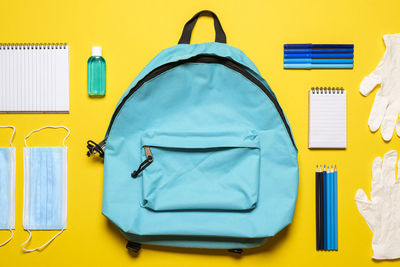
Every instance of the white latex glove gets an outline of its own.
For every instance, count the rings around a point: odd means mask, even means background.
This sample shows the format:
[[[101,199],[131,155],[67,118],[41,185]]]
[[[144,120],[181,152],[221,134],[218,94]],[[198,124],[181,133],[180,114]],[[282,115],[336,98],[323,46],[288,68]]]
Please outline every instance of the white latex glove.
[[[372,167],[371,202],[367,197],[364,191],[360,189],[356,192],[355,200],[359,211],[366,221],[373,234],[372,246],[374,259],[393,259],[400,258],[400,171],[398,170],[397,180],[395,180],[395,168],[397,157],[397,151],[390,151],[384,155],[383,163],[381,157],[377,157],[374,161]],[[400,167],[400,160],[397,166]]]
[[[391,140],[396,125],[397,136],[400,136],[400,121],[396,124],[400,111],[400,34],[395,34],[391,35],[384,35],[383,38],[386,46],[386,50],[382,59],[374,72],[364,78],[361,83],[360,87],[360,91],[365,97],[379,84],[381,84],[381,89],[377,92],[368,122],[369,127],[372,132],[377,131],[381,126],[381,133],[384,140],[387,141]]]

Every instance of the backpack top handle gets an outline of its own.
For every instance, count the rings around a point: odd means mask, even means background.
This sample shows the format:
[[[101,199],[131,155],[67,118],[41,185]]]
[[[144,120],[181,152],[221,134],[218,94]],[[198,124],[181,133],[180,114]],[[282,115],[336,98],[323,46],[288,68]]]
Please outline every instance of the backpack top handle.
[[[185,25],[183,29],[183,31],[179,41],[178,44],[190,44],[191,35],[198,18],[201,16],[212,16],[214,20],[214,26],[216,35],[215,36],[215,42],[222,43],[226,43],[226,36],[224,31],[223,30],[219,20],[215,13],[211,11],[207,10],[203,10],[194,15]]]

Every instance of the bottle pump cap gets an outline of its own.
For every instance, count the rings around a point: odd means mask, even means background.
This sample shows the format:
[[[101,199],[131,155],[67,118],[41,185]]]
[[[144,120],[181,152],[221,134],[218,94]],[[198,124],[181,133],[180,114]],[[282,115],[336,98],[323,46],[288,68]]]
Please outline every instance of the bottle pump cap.
[[[92,49],[92,56],[102,56],[102,47],[97,46],[93,46]]]

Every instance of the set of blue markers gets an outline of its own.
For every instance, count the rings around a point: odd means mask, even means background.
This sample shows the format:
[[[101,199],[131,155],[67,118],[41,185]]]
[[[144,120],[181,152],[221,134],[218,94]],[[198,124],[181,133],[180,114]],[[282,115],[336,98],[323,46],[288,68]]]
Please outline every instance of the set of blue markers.
[[[306,44],[284,44],[284,68],[287,69],[353,69],[354,45],[352,44],[313,44],[310,43]]]

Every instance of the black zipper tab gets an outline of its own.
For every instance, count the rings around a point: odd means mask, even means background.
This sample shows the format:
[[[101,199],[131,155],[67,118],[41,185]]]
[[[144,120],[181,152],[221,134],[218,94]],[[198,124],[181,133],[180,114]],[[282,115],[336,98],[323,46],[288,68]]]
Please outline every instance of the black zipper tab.
[[[144,146],[144,147],[146,158],[140,165],[138,169],[133,172],[132,171],[131,177],[133,178],[137,178],[138,175],[153,162],[153,156],[149,146]]]
[[[88,147],[87,156],[89,157],[94,154],[99,153],[99,156],[102,158],[104,158],[104,150],[106,143],[106,138],[99,143],[98,144],[91,140],[88,140],[87,143],[87,149]]]

